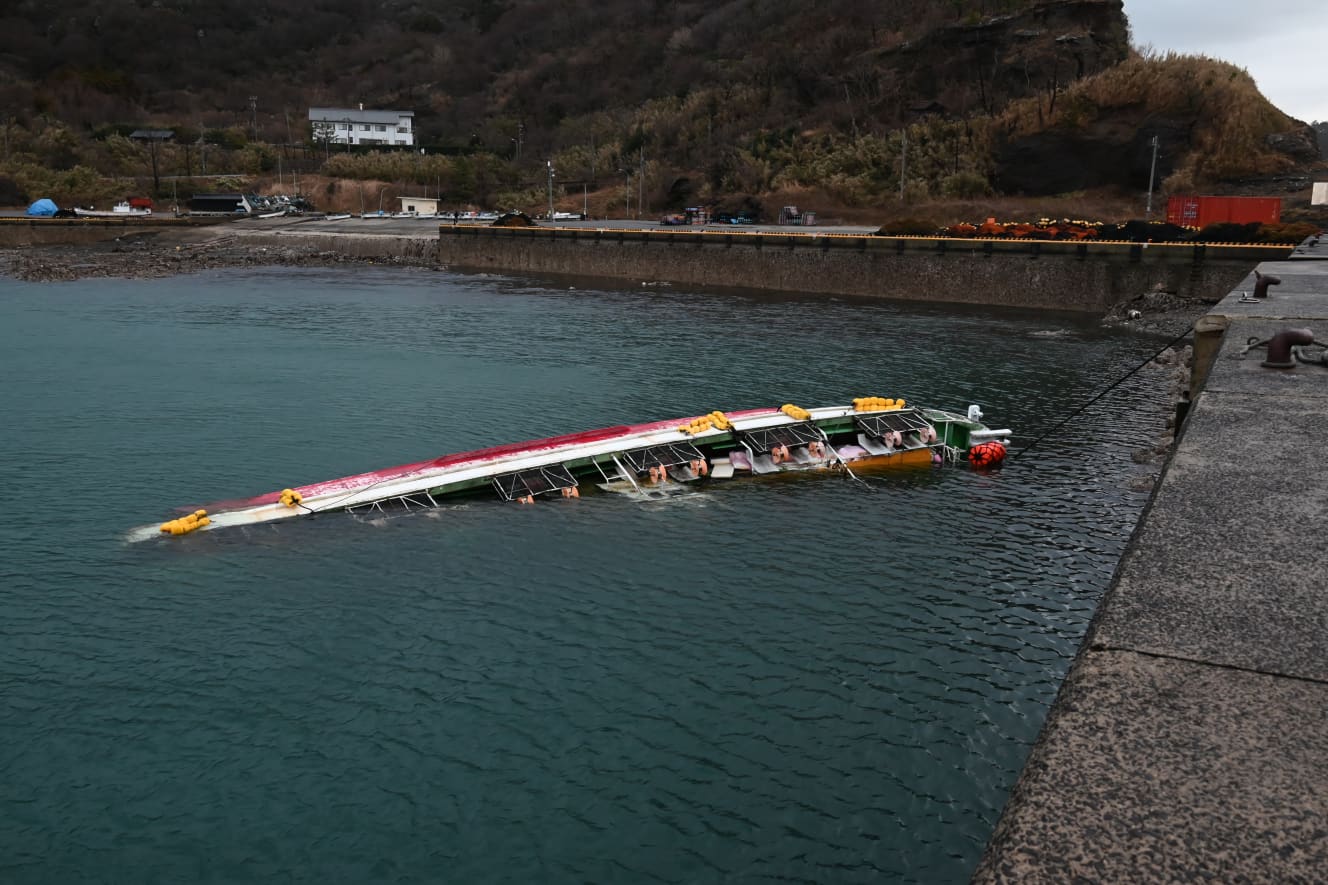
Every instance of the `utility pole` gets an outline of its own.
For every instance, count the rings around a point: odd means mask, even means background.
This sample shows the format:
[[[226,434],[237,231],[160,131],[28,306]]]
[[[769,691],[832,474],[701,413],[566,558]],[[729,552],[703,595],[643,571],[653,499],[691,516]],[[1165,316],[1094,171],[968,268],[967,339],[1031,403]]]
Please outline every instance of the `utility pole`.
[[[249,102],[251,110],[253,135],[253,142],[258,143],[258,131],[256,113],[256,109],[258,97],[255,95],[249,95]]]
[[[151,163],[153,178],[154,197],[159,196],[160,185],[159,181],[158,158],[158,143],[159,139],[156,130],[149,130],[148,136],[148,140]]]
[[[637,218],[639,219],[642,211],[643,203],[644,173],[644,150],[642,145],[639,149],[638,195],[638,199]]]
[[[1146,208],[1146,220],[1151,220],[1153,205],[1153,195],[1157,162],[1159,149],[1159,137],[1155,135],[1151,138],[1152,152],[1152,161],[1150,171],[1150,175]]]
[[[546,161],[547,171],[548,193],[548,218],[551,222],[554,216],[553,193],[553,184],[554,172],[551,159]]]
[[[905,197],[905,188],[907,165],[908,135],[907,125],[902,129],[902,144],[901,159],[900,182],[900,200],[903,201]]]

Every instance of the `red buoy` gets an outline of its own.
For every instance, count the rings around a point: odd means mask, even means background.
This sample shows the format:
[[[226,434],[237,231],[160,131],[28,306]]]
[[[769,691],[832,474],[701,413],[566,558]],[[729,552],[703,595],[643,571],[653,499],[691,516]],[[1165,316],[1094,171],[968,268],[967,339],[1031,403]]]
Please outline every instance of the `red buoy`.
[[[983,469],[997,466],[1003,462],[1006,456],[1006,446],[1002,443],[994,440],[976,444],[968,450],[968,460],[973,467]]]

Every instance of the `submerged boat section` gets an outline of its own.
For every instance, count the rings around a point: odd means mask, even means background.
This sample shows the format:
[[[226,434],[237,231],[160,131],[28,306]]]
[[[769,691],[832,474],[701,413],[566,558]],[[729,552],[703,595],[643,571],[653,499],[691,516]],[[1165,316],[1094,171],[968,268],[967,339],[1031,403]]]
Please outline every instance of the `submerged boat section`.
[[[428,508],[471,496],[494,496],[501,501],[531,505],[544,496],[575,498],[588,491],[620,492],[648,500],[671,497],[696,487],[743,477],[812,471],[837,471],[848,475],[882,468],[968,462],[979,467],[993,467],[1001,462],[1012,431],[984,426],[980,409],[972,405],[965,414],[908,406],[904,401],[867,396],[849,405],[807,409],[792,405],[619,426],[453,454],[430,460],[205,506],[184,517],[131,530],[130,541],[272,522],[328,512]]]

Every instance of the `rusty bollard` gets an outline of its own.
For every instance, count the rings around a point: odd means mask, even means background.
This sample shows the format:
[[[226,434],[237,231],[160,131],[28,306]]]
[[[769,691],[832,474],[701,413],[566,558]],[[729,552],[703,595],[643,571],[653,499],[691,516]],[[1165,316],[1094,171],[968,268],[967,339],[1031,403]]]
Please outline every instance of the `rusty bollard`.
[[[1312,332],[1309,328],[1283,329],[1267,342],[1268,356],[1260,365],[1265,368],[1288,369],[1295,367],[1295,362],[1290,349],[1294,346],[1302,346],[1314,343],[1314,337]]]
[[[1255,272],[1256,282],[1254,293],[1254,297],[1259,298],[1264,298],[1268,296],[1268,287],[1274,285],[1281,285],[1281,279],[1275,276],[1262,274],[1256,270]]]

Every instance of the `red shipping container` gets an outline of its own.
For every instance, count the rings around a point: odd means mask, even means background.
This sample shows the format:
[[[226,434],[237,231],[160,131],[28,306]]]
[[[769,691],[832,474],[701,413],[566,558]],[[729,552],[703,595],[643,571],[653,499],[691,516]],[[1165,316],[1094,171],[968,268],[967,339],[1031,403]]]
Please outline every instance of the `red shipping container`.
[[[1202,228],[1215,223],[1231,223],[1244,224],[1254,222],[1269,224],[1280,223],[1282,198],[1225,196],[1173,196],[1168,201],[1167,221],[1173,224],[1195,228]]]

